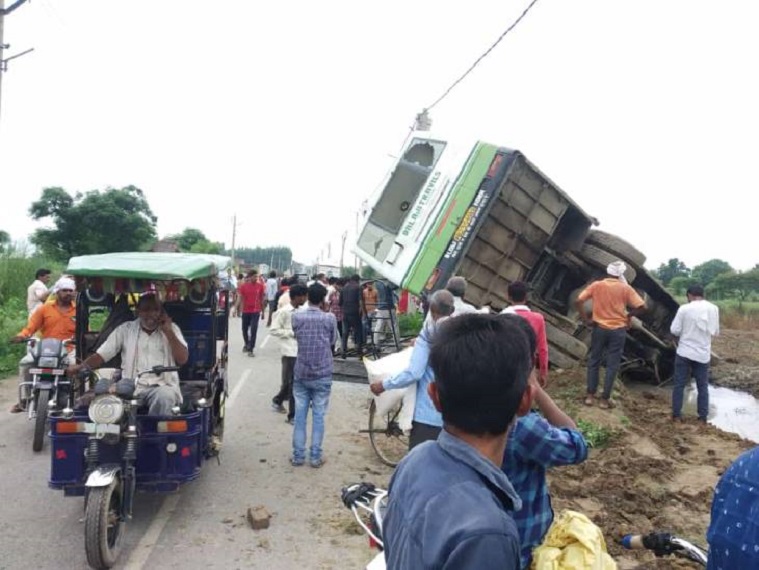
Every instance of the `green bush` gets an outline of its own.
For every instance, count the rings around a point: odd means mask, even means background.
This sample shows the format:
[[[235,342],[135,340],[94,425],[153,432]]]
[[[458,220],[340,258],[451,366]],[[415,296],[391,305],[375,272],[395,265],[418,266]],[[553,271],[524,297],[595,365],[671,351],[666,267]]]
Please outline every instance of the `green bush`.
[[[9,339],[17,334],[25,325],[27,320],[26,297],[27,288],[33,280],[36,270],[43,267],[50,269],[53,273],[54,280],[58,277],[62,269],[59,264],[52,263],[45,259],[38,257],[27,257],[21,252],[12,251],[0,253],[0,378],[16,372],[18,363],[24,352],[25,345],[9,345]]]
[[[400,314],[398,317],[398,323],[401,337],[406,337],[417,336],[421,330],[424,322],[424,315],[421,313],[409,313],[407,314]]]

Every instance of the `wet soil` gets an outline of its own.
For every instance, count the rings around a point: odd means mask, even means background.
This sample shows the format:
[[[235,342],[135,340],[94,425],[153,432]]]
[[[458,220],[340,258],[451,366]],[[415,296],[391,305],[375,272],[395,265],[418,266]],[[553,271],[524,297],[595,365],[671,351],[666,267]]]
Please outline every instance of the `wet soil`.
[[[592,449],[588,460],[582,465],[555,469],[548,476],[555,511],[568,508],[583,512],[602,528],[610,552],[622,569],[665,569],[698,568],[695,564],[672,557],[657,559],[650,553],[625,551],[617,542],[626,534],[665,530],[702,545],[706,544],[705,535],[709,520],[713,489],[719,477],[738,455],[756,444],[691,418],[679,425],[670,420],[670,400],[667,392],[656,388],[628,390],[621,384],[616,388],[617,408],[608,411],[582,405],[581,399],[584,386],[584,368],[555,375],[548,392],[574,417],[611,430],[613,435],[607,445]],[[714,369],[719,371],[720,384],[759,393],[759,334],[725,330],[717,351],[722,360]],[[756,374],[757,383],[750,382],[750,374]]]
[[[713,341],[713,352],[718,356],[713,363],[711,369],[711,382],[717,385],[747,392],[759,399],[759,331],[725,330]]]

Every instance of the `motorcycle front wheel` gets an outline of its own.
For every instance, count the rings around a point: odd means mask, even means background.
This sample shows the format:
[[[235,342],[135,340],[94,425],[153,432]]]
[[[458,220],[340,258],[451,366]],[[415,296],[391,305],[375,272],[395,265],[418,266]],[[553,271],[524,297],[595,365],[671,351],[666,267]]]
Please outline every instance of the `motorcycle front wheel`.
[[[117,478],[105,487],[90,488],[87,500],[85,514],[85,544],[87,559],[90,566],[98,570],[111,568],[115,563],[121,550],[121,540],[125,530],[125,523],[121,518],[122,487],[121,480]]]
[[[38,391],[36,406],[36,411],[35,426],[33,440],[33,451],[38,452],[42,450],[44,442],[44,437],[47,426],[48,410],[48,406],[50,395],[50,390],[46,389]]]

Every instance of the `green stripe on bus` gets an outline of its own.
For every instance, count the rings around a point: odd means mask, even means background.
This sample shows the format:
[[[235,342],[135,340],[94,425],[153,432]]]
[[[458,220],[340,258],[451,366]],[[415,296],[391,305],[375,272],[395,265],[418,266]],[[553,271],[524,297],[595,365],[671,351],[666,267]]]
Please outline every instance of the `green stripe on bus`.
[[[425,288],[427,282],[446,250],[466,211],[472,203],[482,181],[485,177],[494,158],[498,147],[485,143],[480,142],[475,145],[475,149],[469,159],[442,209],[438,219],[431,227],[418,256],[407,274],[403,287],[414,294],[420,294]]]

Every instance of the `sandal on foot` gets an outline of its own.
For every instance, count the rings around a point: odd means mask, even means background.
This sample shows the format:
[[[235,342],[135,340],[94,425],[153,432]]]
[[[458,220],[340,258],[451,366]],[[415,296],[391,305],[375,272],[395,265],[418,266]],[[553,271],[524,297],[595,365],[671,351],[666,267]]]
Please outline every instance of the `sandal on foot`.
[[[593,406],[594,404],[594,397],[590,395],[588,395],[584,400],[584,404],[587,406]]]
[[[609,399],[601,399],[599,402],[599,407],[603,409],[612,409],[616,407],[616,405],[613,400]]]

